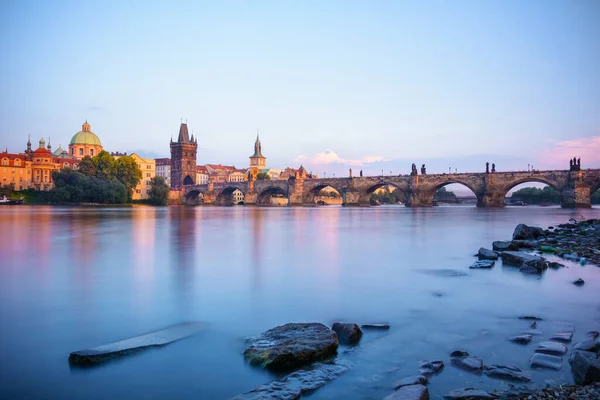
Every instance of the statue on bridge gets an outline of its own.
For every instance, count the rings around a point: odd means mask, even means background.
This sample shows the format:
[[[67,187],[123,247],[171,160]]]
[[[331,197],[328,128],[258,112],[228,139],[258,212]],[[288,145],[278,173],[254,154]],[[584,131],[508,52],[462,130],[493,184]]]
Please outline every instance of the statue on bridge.
[[[494,173],[496,172],[495,165],[495,163],[492,163],[492,168],[491,172]]]
[[[413,162],[411,172],[411,176],[414,176],[418,175],[417,169],[415,164]]]
[[[489,172],[489,162],[486,162],[486,174],[489,174],[490,170]]]
[[[571,160],[570,161],[570,171],[579,171],[581,168],[580,161],[580,157],[579,159],[575,157]]]
[[[352,178],[352,170],[350,167],[349,172],[349,177]]]
[[[363,172],[364,171],[360,170],[360,177],[363,177]]]
[[[426,175],[426,169],[425,164],[422,164],[421,170],[421,174],[424,175]]]

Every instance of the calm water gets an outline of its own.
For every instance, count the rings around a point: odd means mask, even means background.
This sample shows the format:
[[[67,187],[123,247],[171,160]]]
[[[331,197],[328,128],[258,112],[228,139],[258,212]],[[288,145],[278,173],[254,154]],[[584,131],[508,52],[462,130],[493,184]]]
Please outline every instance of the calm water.
[[[600,268],[569,263],[569,268],[546,272],[540,280],[499,264],[492,270],[468,270],[479,246],[491,247],[491,241],[509,238],[518,222],[546,227],[573,218],[600,218],[600,209],[570,211],[557,208],[519,207],[493,210],[459,207],[416,209],[397,207],[350,209],[335,207],[309,208],[102,208],[84,207],[74,208],[14,206],[0,208],[0,398],[63,399],[77,398],[184,399],[224,399],[276,378],[265,371],[247,366],[243,359],[244,339],[282,323],[312,321],[388,322],[393,326],[388,335],[365,334],[358,350],[351,357],[355,368],[311,397],[316,398],[381,398],[391,392],[390,384],[399,378],[415,374],[420,359],[443,358],[453,349],[464,348],[488,363],[509,363],[525,368],[536,343],[559,329],[564,321],[576,324],[575,342],[583,339],[586,331],[600,328]],[[210,327],[197,336],[92,369],[70,369],[67,359],[71,351],[104,344],[192,320],[207,321]],[[506,388],[505,382],[469,374],[449,366],[429,384],[432,398],[457,387]],[[539,326],[545,333],[523,348],[506,341],[506,337],[528,328],[526,323],[515,318],[528,313],[546,318]],[[567,362],[560,371],[531,371],[537,385],[572,381]],[[569,283],[580,276],[587,282],[582,288]],[[448,269],[465,272],[467,276],[449,276]]]

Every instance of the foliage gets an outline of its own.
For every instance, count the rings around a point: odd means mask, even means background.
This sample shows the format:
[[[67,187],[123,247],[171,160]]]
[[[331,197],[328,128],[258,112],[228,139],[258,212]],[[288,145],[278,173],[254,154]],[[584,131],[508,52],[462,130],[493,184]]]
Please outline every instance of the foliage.
[[[80,161],[79,166],[79,172],[87,176],[96,176],[96,166],[93,160],[90,156],[86,156]]]
[[[129,156],[123,156],[116,160],[115,165],[116,169],[115,173],[116,177],[126,188],[128,196],[129,201],[130,201],[134,189],[142,178],[142,172],[133,158]]]
[[[388,189],[381,190],[374,192],[370,195],[370,202],[375,203],[379,202],[381,204],[396,204],[399,202],[404,202],[405,200],[404,195],[399,191],[394,188],[393,189],[387,188]]]
[[[537,188],[533,187],[529,187],[520,189],[514,192],[511,197],[511,201],[521,201],[528,204],[560,204],[561,200],[561,193],[552,188],[547,186],[542,189]]]
[[[591,203],[594,204],[600,204],[600,189],[598,190],[596,190],[596,192],[592,194],[591,199]]]
[[[166,183],[163,177],[155,177],[150,180],[149,199],[149,203],[156,205],[166,205],[168,199],[170,188]]]
[[[2,196],[6,196],[8,198],[14,197],[13,196],[14,188],[14,184],[12,183],[4,185],[0,185],[0,199]]]
[[[265,173],[262,172],[257,174],[257,180],[269,180],[271,179],[269,175],[266,173]]]
[[[61,172],[53,171],[53,179],[55,186],[49,193],[51,201],[57,203],[89,203],[112,204],[121,204],[127,202],[127,194],[125,186],[120,182],[114,178],[108,181],[102,180],[94,176],[87,176],[79,172],[64,168]]]
[[[446,189],[446,187],[441,187],[434,195],[433,200],[439,202],[455,202],[457,201],[457,197],[455,193]]]

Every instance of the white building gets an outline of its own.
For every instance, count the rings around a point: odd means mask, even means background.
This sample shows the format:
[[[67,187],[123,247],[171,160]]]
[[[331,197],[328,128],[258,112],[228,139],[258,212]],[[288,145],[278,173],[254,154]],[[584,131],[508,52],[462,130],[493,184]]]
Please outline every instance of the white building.
[[[166,184],[170,186],[171,182],[170,183],[171,173],[171,162],[170,158],[157,158],[156,160],[155,158],[156,168],[156,176],[163,177],[165,181]]]
[[[197,166],[196,171],[196,184],[208,184],[209,182],[209,172],[205,166]]]

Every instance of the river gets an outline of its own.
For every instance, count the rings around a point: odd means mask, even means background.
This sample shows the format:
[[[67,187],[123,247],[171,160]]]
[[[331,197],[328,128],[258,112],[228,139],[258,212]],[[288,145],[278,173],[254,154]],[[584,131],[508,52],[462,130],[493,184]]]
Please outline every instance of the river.
[[[600,218],[600,209],[567,210],[556,207],[512,207],[492,209],[458,206],[416,209],[394,206],[363,208],[322,207],[314,208],[204,207],[50,207],[8,206],[0,208],[0,398],[39,399],[94,399],[117,398],[144,399],[226,399],[277,378],[266,371],[248,366],[243,359],[244,339],[286,322],[388,322],[392,328],[387,334],[366,332],[352,358],[354,368],[310,397],[314,398],[379,399],[390,393],[393,381],[416,373],[418,360],[440,358],[447,361],[450,351],[463,348],[490,364],[515,364],[531,373],[535,386],[573,381],[566,359],[560,371],[529,370],[528,361],[537,343],[559,330],[564,322],[575,324],[574,342],[584,340],[587,330],[600,330],[600,267],[564,262],[569,268],[546,271],[542,278],[527,276],[498,262],[492,270],[468,270],[479,247],[491,247],[491,241],[509,239],[518,222],[545,227],[575,219]],[[209,327],[198,335],[93,368],[72,368],[67,361],[69,353],[157,330],[182,321],[206,321]],[[447,365],[443,373],[432,378],[429,388],[432,399],[458,387],[505,388],[508,383],[468,373]],[[505,340],[527,328],[529,323],[516,318],[524,314],[544,317],[539,326],[545,333],[524,347]],[[587,283],[579,288],[570,282],[581,277]]]

